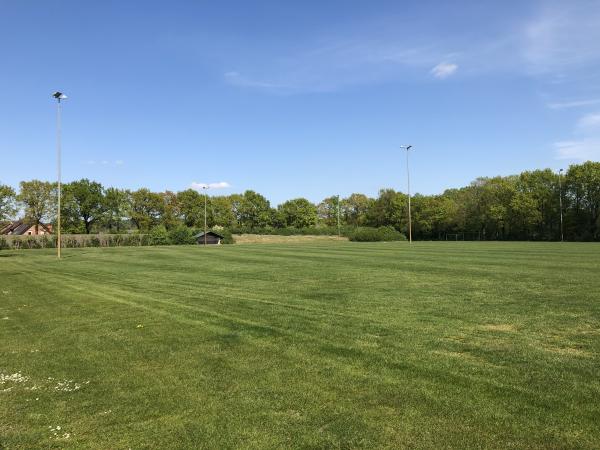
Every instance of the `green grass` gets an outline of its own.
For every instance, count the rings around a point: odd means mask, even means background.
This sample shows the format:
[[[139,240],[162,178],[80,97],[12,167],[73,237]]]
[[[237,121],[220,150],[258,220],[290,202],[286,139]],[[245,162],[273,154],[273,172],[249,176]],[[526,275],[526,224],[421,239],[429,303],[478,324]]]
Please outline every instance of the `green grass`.
[[[249,246],[68,249],[60,262],[47,250],[0,252],[0,375],[21,374],[21,383],[12,378],[0,384],[0,448],[96,448],[100,449],[239,448],[600,448],[600,245],[545,243],[362,243],[334,242],[324,243]]]

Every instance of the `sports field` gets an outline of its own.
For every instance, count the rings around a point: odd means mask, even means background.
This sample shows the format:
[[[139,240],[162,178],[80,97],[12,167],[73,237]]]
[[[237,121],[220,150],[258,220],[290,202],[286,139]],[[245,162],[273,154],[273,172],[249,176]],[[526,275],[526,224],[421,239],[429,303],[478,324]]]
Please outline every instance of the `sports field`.
[[[186,448],[537,448],[541,449],[600,448],[600,245],[580,243],[368,243],[332,242],[319,243],[217,246],[210,248],[188,246],[65,250],[61,262],[48,250],[0,251],[0,448],[155,449]]]

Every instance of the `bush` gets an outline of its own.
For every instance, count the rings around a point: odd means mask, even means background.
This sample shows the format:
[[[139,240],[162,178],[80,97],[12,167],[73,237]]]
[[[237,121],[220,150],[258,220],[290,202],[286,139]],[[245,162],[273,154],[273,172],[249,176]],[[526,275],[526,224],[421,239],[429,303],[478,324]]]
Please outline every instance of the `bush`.
[[[165,245],[169,244],[169,236],[165,227],[163,226],[157,226],[150,230],[148,237],[148,245]],[[143,245],[140,241],[140,245]]]
[[[171,244],[176,245],[182,245],[191,244],[195,243],[194,237],[191,229],[185,226],[178,226],[168,232],[168,239]]]
[[[229,230],[223,229],[222,230],[216,231],[216,232],[224,237],[222,241],[220,242],[223,244],[234,244],[235,242],[231,232]]]
[[[392,241],[405,241],[406,239],[405,235],[399,232],[392,227],[382,227],[378,228],[366,227],[360,227],[348,233],[348,237],[350,241],[363,242]]]

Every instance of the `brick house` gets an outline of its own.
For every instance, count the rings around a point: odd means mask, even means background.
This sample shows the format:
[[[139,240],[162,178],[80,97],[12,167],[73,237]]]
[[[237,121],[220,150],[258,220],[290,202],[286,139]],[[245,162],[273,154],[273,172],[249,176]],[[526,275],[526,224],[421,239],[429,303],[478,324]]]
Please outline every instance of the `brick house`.
[[[0,224],[0,235],[43,235],[52,234],[52,224],[41,224],[41,223],[37,225],[27,221],[19,220],[4,224]]]

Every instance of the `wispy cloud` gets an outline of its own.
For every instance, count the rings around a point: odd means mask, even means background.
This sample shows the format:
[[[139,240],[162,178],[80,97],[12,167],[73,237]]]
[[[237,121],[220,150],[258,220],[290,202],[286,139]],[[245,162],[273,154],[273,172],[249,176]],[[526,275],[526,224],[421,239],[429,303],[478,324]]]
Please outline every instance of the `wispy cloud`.
[[[437,65],[431,70],[431,74],[435,77],[439,79],[444,79],[454,74],[458,68],[457,64],[442,62]]]
[[[193,182],[190,184],[190,188],[199,191],[206,189],[223,189],[231,187],[231,186],[228,182],[222,181],[223,182],[209,183],[203,183]]]
[[[93,160],[90,160],[86,161],[87,166],[88,165],[95,166],[95,165],[108,166],[120,166],[124,165],[124,161],[122,160],[108,161],[110,160],[98,160],[100,161]]]
[[[600,62],[600,46],[596,43],[600,42],[600,4],[596,2],[576,2],[548,1],[544,5],[537,16],[526,25],[522,37],[522,54],[529,69],[538,73],[570,71]]]
[[[577,138],[572,140],[558,142],[554,144],[556,159],[562,159],[579,160],[600,159],[600,112],[583,115],[577,122],[573,134]]]
[[[578,128],[585,130],[589,130],[598,129],[600,130],[600,113],[591,113],[593,114],[588,114],[580,118],[577,124]]]
[[[580,100],[560,102],[550,103],[547,106],[551,109],[558,109],[556,110],[574,108],[588,106],[598,104],[600,104],[600,99],[587,99],[585,100]]]
[[[600,138],[589,138],[577,141],[572,141],[558,142],[554,144],[557,159],[576,160],[580,161],[591,160],[596,160],[600,158]]]

